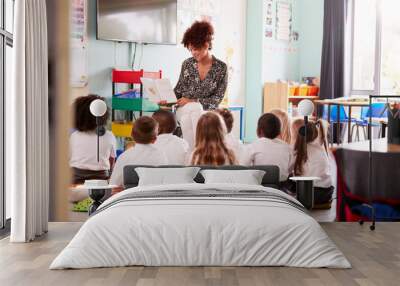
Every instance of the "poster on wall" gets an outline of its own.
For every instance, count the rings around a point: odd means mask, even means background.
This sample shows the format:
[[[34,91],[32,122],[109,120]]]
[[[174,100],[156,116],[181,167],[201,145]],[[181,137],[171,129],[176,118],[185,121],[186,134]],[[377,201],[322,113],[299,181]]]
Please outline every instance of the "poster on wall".
[[[264,34],[266,38],[272,38],[273,36],[273,0],[265,0],[265,7],[266,11],[265,16],[265,25]]]
[[[289,41],[291,40],[292,28],[292,4],[285,1],[279,1],[277,2],[276,11],[276,39],[279,40],[285,41]]]
[[[70,35],[70,43],[71,47],[70,52],[71,53],[70,60],[70,83],[72,87],[83,87],[87,84],[88,80],[88,66],[87,43],[87,35],[86,29],[87,15],[86,17],[87,9],[87,0],[74,0],[71,2]]]

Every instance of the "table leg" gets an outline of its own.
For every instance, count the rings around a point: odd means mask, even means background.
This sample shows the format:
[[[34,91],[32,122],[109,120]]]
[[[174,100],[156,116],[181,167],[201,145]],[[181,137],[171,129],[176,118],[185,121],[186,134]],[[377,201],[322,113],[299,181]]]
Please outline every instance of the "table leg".
[[[382,138],[385,138],[386,136],[386,130],[387,124],[383,122],[381,124],[382,133],[381,131]]]
[[[329,143],[333,144],[333,126],[330,126],[330,121],[331,123],[330,117],[331,119],[330,115],[331,117],[331,107],[330,109],[331,105],[329,103],[328,105],[328,125],[330,128],[330,140],[329,140],[330,142]]]
[[[352,112],[352,108],[353,107],[349,106],[348,122],[348,143],[351,143],[352,139],[351,129],[351,125],[352,121],[351,120]]]
[[[337,144],[339,145],[341,144],[340,131],[341,131],[340,128],[340,105],[337,105]]]
[[[297,198],[304,206],[306,208],[309,210],[313,209],[314,203],[314,192],[313,181],[296,181],[296,190]]]
[[[89,211],[88,209],[89,215],[93,214],[102,203],[105,199],[111,196],[111,189],[90,189],[88,190],[89,196],[92,200],[93,198],[93,202],[89,207]]]

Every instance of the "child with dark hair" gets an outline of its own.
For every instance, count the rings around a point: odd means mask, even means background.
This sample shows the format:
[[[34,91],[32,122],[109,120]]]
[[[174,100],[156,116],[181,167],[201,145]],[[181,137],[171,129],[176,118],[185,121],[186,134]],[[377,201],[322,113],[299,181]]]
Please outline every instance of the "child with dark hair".
[[[154,146],[154,144],[157,138],[158,124],[153,118],[146,116],[142,116],[135,121],[132,130],[132,137],[136,143],[134,147],[128,149],[120,155],[116,163],[110,179],[110,184],[123,187],[123,170],[126,165],[165,165],[168,163],[167,158],[163,152]]]
[[[204,110],[212,110],[216,109],[222,100],[226,91],[228,82],[228,70],[226,64],[211,54],[212,44],[214,34],[214,30],[211,24],[207,21],[195,21],[185,32],[183,36],[182,43],[191,53],[191,57],[185,60],[182,65],[179,79],[174,91],[178,99],[177,103],[181,108],[187,104],[192,104],[196,103],[201,105]]]
[[[333,189],[328,150],[326,140],[324,123],[321,119],[316,122],[309,121],[306,127],[301,127],[297,135],[294,150],[295,158],[294,169],[294,173],[296,176],[319,177],[319,180],[314,181],[314,203],[316,206],[325,204],[329,207],[332,200]],[[307,132],[304,131],[307,127]]]
[[[293,153],[292,149],[289,144],[278,138],[281,132],[281,123],[279,118],[275,115],[271,113],[265,113],[258,119],[257,133],[258,139],[256,140],[247,147],[247,153],[245,161],[244,159],[246,165],[275,165],[279,167],[280,173],[280,181],[283,182],[287,180],[292,169]]]
[[[225,137],[225,141],[228,147],[229,148],[234,151],[235,157],[236,157],[239,164],[241,164],[243,159],[244,153],[244,147],[242,142],[232,134],[233,125],[234,123],[234,118],[232,112],[228,109],[225,108],[221,108],[216,110],[221,116],[224,120],[226,126],[227,132],[226,136]]]
[[[183,165],[187,156],[189,145],[185,140],[174,135],[173,134],[177,127],[177,123],[176,121],[175,114],[170,111],[160,109],[152,114],[152,118],[158,122],[158,135],[155,144],[156,147],[164,152],[170,165]]]
[[[96,145],[97,147],[96,118],[90,113],[90,104],[97,99],[105,100],[101,97],[96,95],[90,95],[77,98],[73,104],[74,112],[74,127],[75,131],[70,134],[70,159],[69,163],[73,174],[73,184],[82,184],[85,180],[92,179],[108,179],[110,171],[116,156],[116,140],[114,136],[110,131],[106,131],[104,127],[108,119],[108,110],[99,120],[100,127],[99,150],[99,162],[97,159]]]

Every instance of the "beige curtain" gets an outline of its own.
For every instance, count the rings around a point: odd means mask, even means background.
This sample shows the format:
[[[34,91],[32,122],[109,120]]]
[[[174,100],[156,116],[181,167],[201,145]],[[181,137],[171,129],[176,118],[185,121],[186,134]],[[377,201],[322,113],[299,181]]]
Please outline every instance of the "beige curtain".
[[[6,100],[8,122],[6,132],[6,161],[8,166],[6,176],[6,186],[11,189],[12,197],[11,233],[10,242],[28,242],[48,231],[49,189],[49,137],[48,114],[48,72],[46,4],[45,0],[21,0],[15,2],[15,24],[14,53],[13,94]]]

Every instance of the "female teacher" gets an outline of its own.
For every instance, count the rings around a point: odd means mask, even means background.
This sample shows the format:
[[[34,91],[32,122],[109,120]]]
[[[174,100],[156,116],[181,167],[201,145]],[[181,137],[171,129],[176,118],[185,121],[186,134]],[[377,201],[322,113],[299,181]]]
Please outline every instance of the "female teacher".
[[[227,85],[228,78],[227,67],[225,63],[213,56],[210,52],[212,45],[214,30],[211,24],[205,21],[196,21],[185,33],[181,44],[191,52],[192,57],[187,59],[183,62],[180,75],[179,80],[174,90],[178,99],[177,104],[181,107],[190,102],[198,102],[202,105],[204,110],[208,110],[217,109],[224,96]]]

